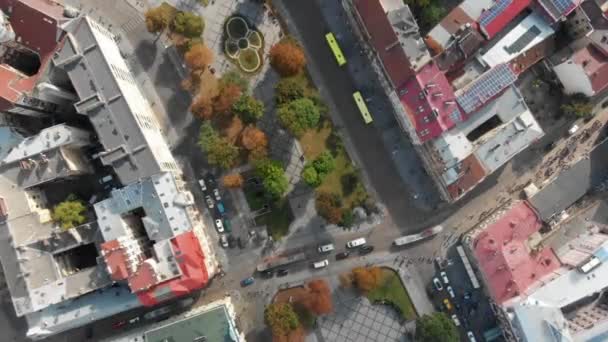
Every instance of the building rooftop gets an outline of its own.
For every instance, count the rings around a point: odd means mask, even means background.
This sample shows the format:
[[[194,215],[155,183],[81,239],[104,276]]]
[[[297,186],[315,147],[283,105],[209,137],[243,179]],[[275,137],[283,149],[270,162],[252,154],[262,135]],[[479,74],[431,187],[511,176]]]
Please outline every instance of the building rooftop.
[[[388,19],[392,26],[394,31],[396,34],[401,46],[409,60],[414,70],[418,70],[432,59],[431,58],[430,54],[420,34],[418,26],[414,17],[410,10],[409,6],[405,5],[398,9],[389,11],[387,14]]]
[[[556,271],[561,267],[558,259],[550,248],[545,248],[532,252],[527,243],[528,239],[541,228],[541,221],[532,208],[525,202],[517,202],[499,219],[474,237],[473,246],[474,253],[487,284],[489,292],[499,305],[515,297],[523,295],[537,283],[544,282],[549,278],[557,276]]]
[[[395,88],[403,86],[406,82],[414,73],[405,52],[402,48],[399,40],[385,13],[379,0],[355,0],[354,3],[356,9],[369,36],[371,42],[382,63],[387,75]]]
[[[491,68],[503,63],[507,63],[511,61],[520,54],[524,53],[554,34],[553,28],[537,13],[533,12],[512,29],[496,43],[482,56],[482,60]]]
[[[440,69],[444,71],[452,71],[461,68],[464,63],[475,55],[475,54],[485,41],[475,28],[465,26],[465,28],[459,30],[454,34],[454,38],[449,41],[442,52],[434,59]]]
[[[128,184],[142,178],[157,174],[164,171],[174,171],[178,169],[153,114],[150,104],[142,95],[116,45],[112,34],[87,17],[80,17],[71,26],[72,28],[65,43],[54,58],[55,65],[66,70],[80,100],[75,106],[78,113],[87,115],[94,127],[98,137],[105,150],[98,155],[103,164],[112,166],[123,184]]]
[[[464,88],[456,91],[456,100],[465,113],[470,115],[482,107],[488,102],[507,88],[517,80],[517,76],[511,68],[506,64],[500,64],[487,71]]]
[[[571,13],[581,2],[583,0],[537,0],[538,3],[553,20],[557,21]]]
[[[581,66],[588,79],[589,79],[593,90],[598,93],[605,89],[608,85],[608,56],[604,55],[595,45],[591,44],[579,50],[572,55],[572,61]]]
[[[532,0],[497,0],[492,7],[482,13],[478,21],[480,28],[480,30],[488,40],[491,39],[500,32],[514,19],[525,9],[531,4]]]
[[[525,341],[547,341],[564,342],[573,341],[572,337],[568,328],[567,322],[560,309],[546,305],[544,303],[531,300],[526,300],[513,306],[513,320],[520,331],[525,337]]]
[[[404,87],[397,89],[401,102],[405,108],[416,130],[421,141],[427,141],[437,137],[444,131],[454,126],[456,122],[464,120],[461,112],[457,106],[452,88],[445,76],[439,69],[435,63],[432,62],[425,65],[416,75],[416,77],[407,82]]]
[[[447,185],[447,190],[451,197],[451,198],[455,200],[461,197],[481,182],[487,175],[480,162],[475,154],[471,154],[463,160],[459,165],[450,169],[442,175],[446,179],[457,179]],[[449,175],[448,173],[453,173]]]

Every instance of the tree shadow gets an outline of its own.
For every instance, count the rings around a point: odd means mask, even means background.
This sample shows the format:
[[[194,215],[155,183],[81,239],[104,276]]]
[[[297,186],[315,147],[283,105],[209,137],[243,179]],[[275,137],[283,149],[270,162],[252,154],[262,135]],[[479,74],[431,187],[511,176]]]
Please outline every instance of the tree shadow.
[[[139,41],[139,44],[135,48],[135,56],[139,62],[139,63],[143,68],[144,71],[147,71],[153,64],[158,55],[159,50],[155,40],[144,39]]]

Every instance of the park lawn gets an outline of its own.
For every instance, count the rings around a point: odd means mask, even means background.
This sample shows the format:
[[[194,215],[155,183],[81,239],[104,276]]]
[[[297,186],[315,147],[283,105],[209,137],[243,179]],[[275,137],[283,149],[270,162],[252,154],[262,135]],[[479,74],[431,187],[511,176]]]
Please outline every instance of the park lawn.
[[[344,208],[350,209],[363,203],[368,196],[362,184],[359,181],[353,192],[345,193],[341,178],[350,173],[356,172],[348,155],[343,147],[337,147],[334,154],[336,163],[335,169],[327,175],[323,182],[316,190],[319,191],[337,194],[343,198],[343,204]],[[332,132],[332,126],[329,120],[325,120],[320,128],[308,131],[300,138],[300,142],[307,161],[311,161],[317,157],[323,152],[331,148],[328,142]]]
[[[382,268],[383,278],[380,285],[377,288],[370,291],[366,294],[367,298],[373,303],[377,301],[385,301],[390,302],[399,308],[400,308],[402,317],[407,321],[409,321],[417,318],[417,314],[408,294],[397,273],[390,269],[386,268]]]
[[[287,234],[289,226],[293,219],[293,215],[286,199],[283,199],[278,202],[271,205],[271,212],[257,217],[254,219],[258,225],[266,225],[268,233],[272,237],[274,241],[277,241]]]

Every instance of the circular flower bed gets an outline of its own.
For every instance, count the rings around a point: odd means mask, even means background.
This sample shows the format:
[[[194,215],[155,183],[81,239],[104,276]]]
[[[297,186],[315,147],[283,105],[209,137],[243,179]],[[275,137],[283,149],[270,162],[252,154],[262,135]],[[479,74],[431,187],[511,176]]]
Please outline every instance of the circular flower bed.
[[[259,70],[262,66],[263,38],[259,32],[248,25],[245,19],[239,16],[232,16],[226,21],[225,28],[225,34],[224,51],[229,58],[243,71],[247,73],[253,73]]]

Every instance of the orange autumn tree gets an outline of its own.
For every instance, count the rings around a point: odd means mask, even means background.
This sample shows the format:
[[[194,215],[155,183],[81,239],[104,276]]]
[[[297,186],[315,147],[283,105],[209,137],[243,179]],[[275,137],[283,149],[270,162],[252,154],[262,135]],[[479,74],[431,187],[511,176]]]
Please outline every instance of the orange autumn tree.
[[[240,97],[242,94],[241,88],[235,84],[229,83],[222,87],[221,88],[218,95],[214,100],[214,112],[223,114],[229,112],[234,104]]]
[[[308,283],[309,295],[303,300],[303,304],[313,313],[316,315],[322,315],[331,313],[333,310],[333,305],[331,296],[331,292],[328,284],[326,280],[321,279],[317,279]]]
[[[306,59],[302,48],[294,42],[288,41],[276,43],[271,49],[269,55],[271,64],[280,75],[284,77],[294,76],[302,71],[306,63]]]
[[[241,188],[244,182],[242,175],[239,173],[233,173],[231,174],[225,175],[222,180],[224,186],[228,188]]]
[[[370,291],[379,286],[382,276],[382,270],[377,267],[357,267],[352,270],[354,282],[358,289],[364,292]]]
[[[186,65],[193,70],[202,70],[212,63],[214,58],[213,53],[208,47],[201,43],[196,43],[185,53],[184,58]]]
[[[195,98],[193,102],[190,106],[190,112],[195,116],[201,119],[207,120],[211,118],[213,113],[212,101],[207,96],[199,96]]]
[[[268,145],[268,141],[265,133],[256,127],[252,125],[248,125],[243,131],[241,138],[242,145],[246,149],[250,151],[261,149],[265,149]]]

